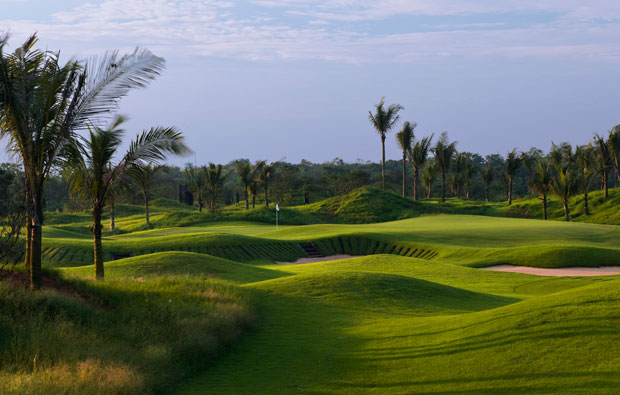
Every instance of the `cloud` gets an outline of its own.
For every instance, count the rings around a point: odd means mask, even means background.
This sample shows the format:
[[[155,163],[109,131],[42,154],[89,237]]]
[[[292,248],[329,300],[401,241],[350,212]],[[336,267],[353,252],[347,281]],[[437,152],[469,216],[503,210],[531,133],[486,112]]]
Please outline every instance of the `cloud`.
[[[26,20],[0,20],[0,26],[7,26],[15,35],[25,36],[37,30],[41,38],[54,44],[61,43],[63,50],[84,55],[110,48],[126,49],[139,45],[165,56],[209,56],[257,61],[318,59],[326,61],[355,63],[368,62],[409,62],[432,61],[449,57],[536,57],[618,62],[619,46],[617,42],[620,26],[614,18],[620,18],[620,5],[613,1],[592,1],[584,5],[579,1],[525,0],[518,2],[501,2],[485,0],[282,0],[278,1],[260,0],[252,1],[256,10],[227,1],[204,2],[191,0],[172,1],[160,0],[105,0],[98,3],[86,3],[71,10],[52,14],[51,22]],[[416,33],[379,33],[358,28],[358,22],[388,19],[397,15],[437,16],[460,15],[496,15],[498,22],[470,23],[464,23],[418,24]],[[527,26],[511,27],[502,22],[502,17],[524,13],[549,12],[558,16],[549,23],[531,23]],[[291,21],[287,15],[303,19]]]

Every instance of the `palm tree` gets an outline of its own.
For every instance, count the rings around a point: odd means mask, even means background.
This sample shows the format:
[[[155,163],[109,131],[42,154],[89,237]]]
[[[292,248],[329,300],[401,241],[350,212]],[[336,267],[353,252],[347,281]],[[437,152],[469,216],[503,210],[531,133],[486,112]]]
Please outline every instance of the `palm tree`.
[[[579,186],[581,187],[584,198],[584,213],[586,216],[590,214],[588,202],[588,195],[594,175],[596,174],[595,169],[594,149],[591,144],[584,146],[577,146],[575,152],[575,161],[579,174]]]
[[[220,164],[216,165],[210,162],[209,165],[206,169],[206,184],[208,192],[209,204],[209,210],[212,214],[216,211],[216,207],[217,197],[219,196],[225,177],[222,172],[222,165]]]
[[[418,176],[419,171],[426,162],[427,161],[430,145],[434,134],[431,134],[431,136],[425,137],[421,140],[415,142],[410,157],[413,168],[413,199],[417,201],[417,186],[419,175]]]
[[[164,61],[147,51],[136,51],[129,55],[119,56],[117,52],[111,52],[98,59],[93,59],[83,66],[72,60],[61,66],[58,53],[34,49],[37,39],[36,35],[32,35],[12,54],[3,53],[9,36],[0,37],[0,137],[8,136],[8,149],[16,154],[22,162],[27,184],[26,192],[30,217],[30,239],[27,256],[29,260],[30,284],[31,290],[41,286],[41,263],[43,212],[43,200],[46,182],[53,167],[58,164],[59,153],[76,139],[75,131],[85,129],[88,124],[101,125],[118,106],[118,101],[134,88],[143,87],[158,74],[163,67]]]
[[[235,162],[235,168],[241,184],[243,185],[245,196],[245,209],[248,210],[249,208],[249,202],[248,189],[253,177],[251,164],[249,162],[239,160]]]
[[[509,152],[506,158],[505,165],[505,174],[507,178],[508,194],[508,205],[511,205],[512,201],[512,189],[514,178],[517,172],[521,166],[522,160],[518,155],[515,147],[511,152]]]
[[[250,176],[250,182],[248,185],[248,190],[252,198],[252,208],[255,208],[256,197],[258,194],[258,184],[260,180],[261,176],[262,170],[266,163],[267,162],[263,160],[257,161],[252,169]]]
[[[474,176],[476,172],[476,168],[472,159],[470,153],[465,153],[464,156],[463,180],[465,187],[465,198],[468,199],[470,198],[470,181]]]
[[[265,163],[261,169],[260,176],[260,180],[262,181],[264,189],[264,194],[265,206],[267,207],[269,206],[268,191],[269,184],[274,174],[277,163],[273,163],[269,164]]]
[[[385,189],[385,141],[387,133],[392,129],[399,119],[398,112],[404,108],[401,106],[396,104],[390,105],[386,110],[384,107],[384,98],[382,98],[380,102],[375,107],[375,113],[369,112],[369,120],[380,136],[382,145],[382,188]]]
[[[146,162],[154,162],[165,159],[168,153],[181,154],[188,152],[188,148],[184,145],[181,133],[174,128],[165,128],[159,127],[144,131],[132,141],[128,150],[116,165],[109,166],[121,143],[121,138],[124,132],[119,126],[126,120],[122,117],[117,117],[113,123],[106,129],[95,127],[89,131],[88,138],[81,138],[63,151],[63,166],[70,184],[71,192],[91,202],[93,223],[92,230],[94,242],[94,259],[96,279],[103,280],[104,276],[103,255],[101,234],[102,230],[101,219],[108,195],[114,183],[118,181],[129,168],[146,167]]]
[[[161,170],[164,166],[155,165],[151,162],[144,166],[139,164],[133,165],[127,170],[127,174],[132,181],[141,191],[143,198],[145,210],[145,222],[147,226],[150,226],[149,204],[150,195],[150,191],[153,179],[156,173]]]
[[[435,158],[435,163],[441,174],[441,180],[442,202],[445,202],[446,172],[448,172],[452,161],[456,151],[456,142],[449,143],[447,135],[447,132],[443,132],[440,138],[433,149],[433,151]]]
[[[490,186],[494,178],[495,173],[492,164],[488,159],[488,157],[487,156],[487,160],[482,172],[480,173],[482,179],[485,186],[485,200],[488,204],[489,200],[489,192]]]
[[[427,163],[422,175],[422,182],[427,192],[427,199],[431,199],[433,181],[434,181],[436,175],[437,167],[430,163]]]
[[[608,185],[609,171],[611,167],[611,158],[608,145],[604,138],[595,133],[594,140],[595,141],[596,153],[597,171],[601,176],[601,186],[604,192],[604,198],[607,199],[608,197]]]
[[[614,167],[618,181],[620,181],[620,125],[616,125],[610,130],[609,135],[607,142],[607,146],[609,151],[610,157]]]
[[[570,216],[569,199],[573,194],[578,181],[578,172],[576,168],[571,146],[565,143],[559,146],[553,145],[550,155],[554,170],[553,178],[551,184],[551,189],[554,194],[559,197],[563,205],[566,221],[570,221]]]
[[[407,120],[403,125],[403,127],[401,131],[397,133],[397,140],[401,149],[403,153],[402,164],[402,197],[405,197],[406,191],[406,167],[407,155],[411,152],[412,148],[412,143],[414,139],[414,131],[417,125],[415,122],[412,124]]]
[[[552,169],[548,162],[542,160],[542,158],[538,158],[536,164],[531,167],[531,173],[529,181],[529,186],[533,192],[539,196],[541,200],[543,211],[543,220],[547,220],[547,205],[548,203],[547,198],[551,189],[552,177]]]
[[[189,188],[196,197],[197,199],[199,212],[202,212],[202,210],[205,205],[205,198],[207,187],[206,174],[207,170],[205,166],[195,167],[190,164],[185,168],[184,172]]]

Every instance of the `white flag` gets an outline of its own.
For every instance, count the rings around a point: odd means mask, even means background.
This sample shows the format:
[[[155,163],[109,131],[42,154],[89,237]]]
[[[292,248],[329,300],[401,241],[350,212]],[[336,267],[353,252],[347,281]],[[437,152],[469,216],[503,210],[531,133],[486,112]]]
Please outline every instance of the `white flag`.
[[[276,204],[276,211],[279,211],[280,209],[279,210],[279,206],[280,205]]]

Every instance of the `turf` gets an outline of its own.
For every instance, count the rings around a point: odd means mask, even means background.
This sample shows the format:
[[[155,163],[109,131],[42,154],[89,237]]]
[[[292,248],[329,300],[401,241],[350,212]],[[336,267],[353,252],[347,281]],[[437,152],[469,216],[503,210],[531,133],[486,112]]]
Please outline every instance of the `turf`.
[[[14,318],[0,322],[5,336],[0,343],[9,345],[0,369],[0,379],[15,376],[11,388],[54,391],[140,393],[149,391],[185,393],[318,393],[341,394],[376,393],[614,393],[620,385],[620,357],[613,346],[620,340],[620,280],[615,277],[545,277],[480,270],[476,267],[502,263],[546,267],[620,265],[619,227],[613,225],[507,218],[498,215],[499,206],[453,201],[443,207],[436,202],[415,203],[371,190],[359,190],[349,195],[291,211],[300,215],[278,229],[264,221],[252,222],[244,212],[232,208],[215,220],[165,201],[154,213],[155,229],[146,229],[135,210],[121,207],[118,232],[104,234],[107,283],[92,283],[92,242],[86,228],[89,218],[78,217],[44,227],[45,265],[112,307],[113,311],[83,303],[73,295],[43,292],[38,300],[28,300],[26,293],[5,288],[2,301]],[[273,263],[277,261],[293,261],[304,255],[299,244],[314,243],[323,253],[360,255],[350,259],[301,265]],[[171,322],[150,313],[149,307],[171,313]],[[150,342],[136,341],[141,332],[157,334]],[[93,373],[97,371],[118,371],[118,380]],[[41,370],[33,369],[35,355],[45,362]],[[131,322],[128,333],[121,332],[123,320]],[[270,210],[261,207],[253,215],[268,215]],[[361,218],[349,218],[358,206]],[[169,357],[187,352],[187,360]],[[396,220],[377,223],[364,223],[383,218]],[[216,342],[200,343],[202,334]],[[52,379],[61,372],[65,383]],[[71,317],[89,317],[85,324]],[[34,340],[20,334],[37,333]],[[51,310],[64,312],[59,316],[47,313]],[[180,300],[167,307],[166,300]],[[255,328],[240,337],[256,321]],[[157,354],[163,348],[171,353]]]

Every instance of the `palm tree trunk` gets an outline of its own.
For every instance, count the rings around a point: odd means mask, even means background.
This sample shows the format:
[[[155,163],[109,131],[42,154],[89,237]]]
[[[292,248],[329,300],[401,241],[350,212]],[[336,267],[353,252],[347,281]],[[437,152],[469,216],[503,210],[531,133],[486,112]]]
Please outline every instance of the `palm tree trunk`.
[[[245,191],[245,210],[249,210],[249,198],[247,189],[247,185],[246,184]]]
[[[42,204],[43,194],[43,190],[33,190],[32,195],[33,199],[32,203],[32,233],[30,259],[30,290],[40,289],[42,282],[42,272],[41,268],[42,250],[42,236],[43,214],[43,209]]]
[[[432,189],[432,185],[429,185],[427,189],[427,199],[431,199]]]
[[[146,194],[144,194],[145,212],[146,225],[150,227],[150,223],[149,208],[148,195]]]
[[[102,207],[96,204],[93,208],[93,224],[92,229],[94,244],[94,253],[95,275],[96,280],[104,280],[104,273],[102,241],[101,235],[102,231],[101,219],[102,215]]]
[[[414,169],[413,186],[413,199],[416,200],[417,200],[417,188],[418,174],[418,170],[417,166],[414,165]]]
[[[487,204],[489,201],[489,184],[487,183],[485,183],[485,200]]]
[[[25,183],[25,191],[26,213],[26,229],[25,252],[25,257],[24,261],[26,269],[29,270],[30,266],[31,247],[32,233],[32,222],[30,206],[31,206],[31,195],[29,191],[29,187],[27,183]]]
[[[445,202],[445,182],[446,184],[445,177],[445,169],[442,169],[441,182],[442,184],[441,188],[442,196],[442,202]]]
[[[382,158],[381,169],[382,185],[382,189],[385,190],[385,134],[381,134],[382,150]]]
[[[265,183],[264,190],[265,206],[267,207],[269,206],[268,193],[268,186],[266,181]]]
[[[547,221],[547,198],[546,194],[543,194],[542,198],[543,216],[543,220]]]
[[[402,178],[402,197],[405,197],[406,189],[406,152],[407,151],[403,150],[402,170],[403,173]]]
[[[256,196],[254,195],[252,195],[252,209],[256,208],[255,207],[255,202]]]
[[[564,198],[566,199],[563,199],[563,204],[565,216],[565,219],[568,223],[570,220],[570,216],[568,199]]]
[[[115,231],[115,203],[113,199],[112,200],[110,203],[110,231]]]
[[[25,249],[25,253],[24,264],[27,270],[29,270],[30,266],[31,252],[32,246],[31,248],[32,234],[32,220],[29,215],[26,218],[26,232]]]
[[[607,169],[604,169],[602,173],[602,184],[604,191],[604,195],[605,201],[608,197],[608,176]]]
[[[511,205],[512,201],[512,176],[509,176],[508,179],[508,205]]]
[[[586,189],[584,192],[584,212],[586,216],[590,215],[588,201],[588,192]]]
[[[466,183],[466,200],[469,200],[470,196],[470,184],[469,179]]]

